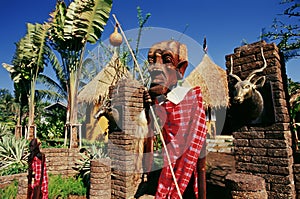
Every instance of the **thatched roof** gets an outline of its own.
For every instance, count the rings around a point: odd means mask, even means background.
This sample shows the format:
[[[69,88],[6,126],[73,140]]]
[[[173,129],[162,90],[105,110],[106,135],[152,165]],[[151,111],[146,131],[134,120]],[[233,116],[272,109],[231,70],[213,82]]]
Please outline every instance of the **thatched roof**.
[[[119,79],[126,74],[128,74],[128,70],[123,66],[122,65],[117,54],[118,53],[114,53],[109,63],[96,75],[94,79],[93,79],[86,85],[82,88],[78,95],[78,103],[86,102],[87,103],[98,103],[99,99],[102,98],[107,95],[109,90],[109,86],[115,84],[118,79]]]
[[[226,71],[217,65],[211,60],[207,54],[205,54],[202,60],[198,66],[185,78],[184,84],[188,84],[192,86],[192,87],[196,86],[200,86],[202,91],[203,99],[206,106],[213,107],[227,107],[229,102],[229,96],[228,89],[227,76]]]
[[[61,109],[67,109],[67,107],[64,103],[60,102],[56,102],[54,103],[53,103],[48,106],[44,107],[44,110],[49,111],[56,109],[56,108]]]

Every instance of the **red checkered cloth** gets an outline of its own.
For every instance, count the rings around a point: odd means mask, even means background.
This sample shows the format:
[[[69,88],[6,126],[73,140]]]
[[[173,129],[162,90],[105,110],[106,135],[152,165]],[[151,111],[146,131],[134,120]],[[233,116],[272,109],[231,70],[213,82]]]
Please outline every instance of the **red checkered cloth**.
[[[206,122],[205,111],[203,107],[201,91],[199,87],[195,87],[187,92],[182,101],[177,104],[172,103],[171,101],[167,101],[161,104],[163,108],[161,111],[157,110],[156,113],[164,123],[163,130],[163,134],[171,160],[173,169],[182,196],[193,174],[194,174],[194,181],[193,188],[197,199],[198,197],[198,173],[196,168],[197,160],[200,154],[201,149],[206,137]],[[164,158],[164,168],[163,168],[159,179],[157,191],[155,197],[157,199],[177,199],[179,196],[173,180],[166,156]]]
[[[32,165],[33,173],[35,173],[34,182],[33,186],[32,184],[32,190],[35,186],[39,185],[40,180],[41,176],[41,170],[42,160],[41,160],[35,156],[33,160]],[[46,161],[45,159],[44,166],[44,171],[42,185],[41,189],[43,194],[43,199],[48,199],[48,178],[46,166]],[[32,196],[31,197],[32,199]]]

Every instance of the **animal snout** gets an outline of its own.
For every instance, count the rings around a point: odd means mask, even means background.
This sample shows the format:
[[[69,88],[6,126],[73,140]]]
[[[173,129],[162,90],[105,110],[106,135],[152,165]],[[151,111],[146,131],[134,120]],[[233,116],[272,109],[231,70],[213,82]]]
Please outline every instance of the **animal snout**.
[[[243,97],[239,96],[235,96],[237,97],[234,97],[234,102],[240,104],[243,102]]]

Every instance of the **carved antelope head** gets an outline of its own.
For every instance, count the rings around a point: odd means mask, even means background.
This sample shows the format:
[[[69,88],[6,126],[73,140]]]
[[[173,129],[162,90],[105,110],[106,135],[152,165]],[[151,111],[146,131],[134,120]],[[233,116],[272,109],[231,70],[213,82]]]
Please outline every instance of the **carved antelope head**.
[[[231,69],[229,75],[234,78],[238,81],[235,85],[234,88],[234,102],[240,104],[244,102],[244,100],[249,98],[253,97],[254,94],[257,94],[261,96],[258,96],[262,99],[261,95],[260,94],[256,89],[263,86],[265,82],[266,77],[264,76],[260,77],[254,81],[253,80],[253,84],[251,81],[254,76],[258,73],[263,71],[267,66],[267,65],[263,52],[263,48],[261,48],[261,52],[264,63],[263,67],[255,70],[251,72],[245,80],[241,80],[241,78],[233,73],[233,60],[231,55]]]

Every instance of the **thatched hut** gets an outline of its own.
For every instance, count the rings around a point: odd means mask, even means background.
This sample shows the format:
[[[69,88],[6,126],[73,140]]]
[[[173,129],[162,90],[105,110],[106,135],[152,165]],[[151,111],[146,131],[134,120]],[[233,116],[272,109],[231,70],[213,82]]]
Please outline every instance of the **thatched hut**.
[[[107,141],[108,122],[106,118],[102,117],[99,119],[95,119],[94,116],[96,114],[104,100],[107,99],[110,86],[115,84],[121,77],[128,74],[128,70],[122,64],[116,51],[112,57],[109,63],[86,85],[82,88],[78,95],[78,103],[86,104],[86,113],[85,126],[84,124],[86,134],[85,135],[87,139],[92,140],[96,140],[103,139]]]
[[[123,66],[122,66],[121,62],[117,53],[114,53],[109,63],[86,85],[82,88],[78,95],[78,102],[81,103],[85,102],[86,103],[98,103],[99,100],[107,95],[110,86],[115,84],[117,80],[125,74],[129,74],[128,73],[127,69]]]
[[[202,91],[203,99],[206,107],[217,108],[223,107],[227,107],[229,102],[228,88],[227,77],[226,71],[212,61],[206,53],[202,60],[199,64],[185,79],[185,84],[189,84],[192,86],[200,86]]]
[[[215,124],[216,120],[216,115],[215,110],[220,109],[226,109],[229,103],[229,97],[227,77],[226,71],[212,61],[206,53],[205,53],[202,60],[199,64],[185,79],[183,85],[189,85],[193,87],[196,86],[200,86],[202,91],[203,99],[204,104],[207,111],[207,125],[209,133],[214,138],[216,134],[216,128]]]

